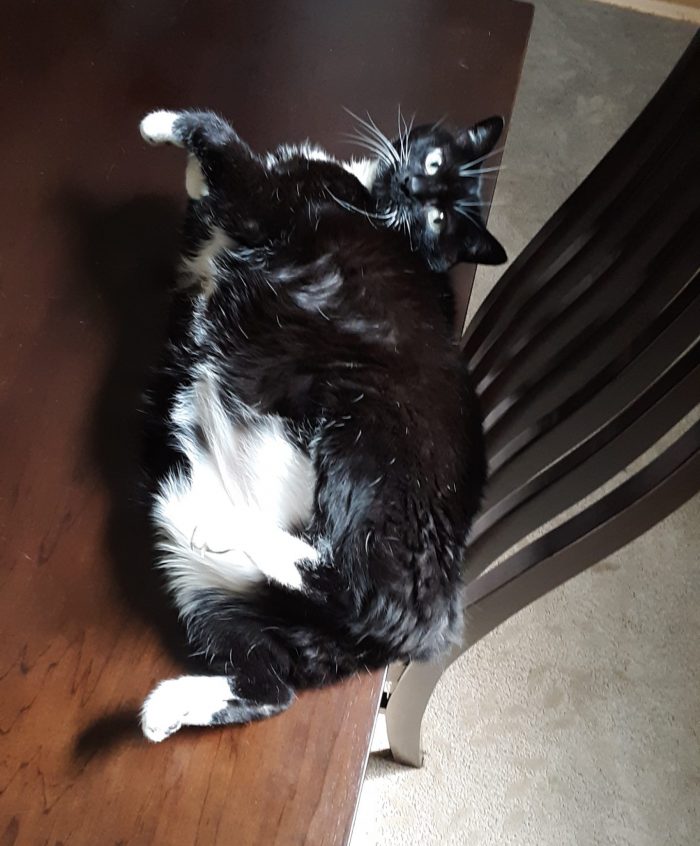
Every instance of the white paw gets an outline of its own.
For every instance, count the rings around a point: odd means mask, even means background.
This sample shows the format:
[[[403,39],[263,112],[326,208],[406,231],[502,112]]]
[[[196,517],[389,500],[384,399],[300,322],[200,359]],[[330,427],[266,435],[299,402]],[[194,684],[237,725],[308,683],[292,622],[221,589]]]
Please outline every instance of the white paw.
[[[268,578],[290,588],[300,590],[303,586],[303,579],[299,565],[303,560],[315,564],[318,560],[318,554],[314,548],[303,540],[285,532],[279,532],[271,543],[265,544],[265,547],[255,559],[255,563]]]
[[[140,132],[145,141],[154,145],[167,143],[171,143],[179,146],[183,146],[174,135],[174,124],[179,114],[172,111],[161,110],[152,112],[145,116],[140,123]]]
[[[174,695],[174,686],[178,680],[169,680],[160,683],[149,695],[144,702],[141,711],[141,726],[144,737],[153,742],[160,742],[180,728],[182,724],[182,714]]]
[[[184,676],[164,681],[157,685],[145,700],[141,710],[141,726],[144,737],[153,742],[160,742],[178,730],[184,725],[210,725],[214,715],[223,710],[233,698],[228,681],[225,677],[203,676]]]

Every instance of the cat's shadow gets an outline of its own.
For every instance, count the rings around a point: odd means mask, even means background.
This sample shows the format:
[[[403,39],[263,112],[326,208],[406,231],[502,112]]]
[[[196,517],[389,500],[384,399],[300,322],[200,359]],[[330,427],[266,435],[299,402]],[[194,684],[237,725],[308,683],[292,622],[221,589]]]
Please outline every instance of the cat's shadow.
[[[137,197],[118,205],[105,205],[91,197],[73,196],[60,198],[61,213],[70,226],[73,237],[73,261],[80,297],[94,308],[94,319],[105,328],[109,355],[90,423],[90,450],[109,494],[109,514],[106,540],[113,580],[129,612],[139,616],[160,634],[163,647],[181,662],[187,662],[183,634],[153,564],[153,539],[148,519],[145,480],[142,468],[143,420],[143,395],[164,340],[169,298],[179,243],[179,223],[182,212],[175,202],[154,196]],[[99,741],[105,733],[88,727],[78,740],[81,751]]]

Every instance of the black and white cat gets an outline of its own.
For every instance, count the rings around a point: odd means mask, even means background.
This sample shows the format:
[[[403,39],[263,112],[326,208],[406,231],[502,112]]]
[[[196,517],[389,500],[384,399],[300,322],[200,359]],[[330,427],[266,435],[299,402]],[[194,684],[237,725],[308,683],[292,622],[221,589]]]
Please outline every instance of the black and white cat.
[[[368,122],[364,138],[375,158],[343,164],[308,144],[258,156],[219,117],[207,112],[154,112],[141,121],[142,136],[151,143],[172,143],[187,149],[185,242],[168,346],[148,405],[149,460],[153,484],[152,509],[164,572],[193,649],[203,660],[203,674],[163,681],[150,693],[142,708],[142,729],[149,740],[160,741],[184,725],[242,723],[276,714],[289,706],[296,690],[327,684],[363,669],[380,668],[393,661],[431,658],[458,636],[461,620],[459,589],[464,543],[483,490],[485,467],[478,407],[452,332],[452,300],[446,269],[459,261],[500,262],[506,255],[481,221],[481,164],[492,150],[503,126],[497,117],[454,135],[439,127],[408,128],[392,143]]]

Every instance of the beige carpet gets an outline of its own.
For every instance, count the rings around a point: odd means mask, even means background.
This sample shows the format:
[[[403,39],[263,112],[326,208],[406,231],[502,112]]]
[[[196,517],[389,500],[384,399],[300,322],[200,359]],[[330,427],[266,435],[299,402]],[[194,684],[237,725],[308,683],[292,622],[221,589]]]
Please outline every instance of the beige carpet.
[[[700,715],[700,496],[631,545],[528,608],[477,645],[446,672],[433,697],[424,722],[425,765],[421,771],[396,766],[381,751],[371,756],[351,846],[453,844],[457,846],[596,846],[696,846],[700,841],[700,746],[697,733]],[[492,226],[514,256],[628,126],[665,77],[693,35],[694,27],[581,0],[539,0],[525,69],[492,216]],[[473,303],[478,304],[503,270],[479,271]],[[381,723],[373,747],[380,750],[385,744]]]

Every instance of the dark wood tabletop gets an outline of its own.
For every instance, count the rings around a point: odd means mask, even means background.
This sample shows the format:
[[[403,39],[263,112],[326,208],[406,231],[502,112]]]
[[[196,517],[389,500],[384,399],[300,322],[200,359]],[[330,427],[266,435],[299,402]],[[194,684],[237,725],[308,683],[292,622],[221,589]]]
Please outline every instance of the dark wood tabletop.
[[[137,707],[156,680],[182,672],[172,621],[151,576],[148,531],[138,494],[139,398],[160,339],[184,198],[184,162],[179,151],[146,148],[136,129],[141,115],[156,107],[202,106],[219,110],[258,149],[309,137],[343,156],[351,152],[339,135],[352,127],[341,106],[370,114],[391,133],[398,106],[421,121],[447,117],[458,124],[511,110],[531,20],[530,6],[509,0],[319,0],[297,3],[189,2],[29,2],[12,0],[4,5],[0,49],[0,95],[2,170],[0,233],[0,534],[2,553],[0,608],[0,843],[4,846],[108,844],[264,844],[339,844],[347,842],[381,690],[380,675],[368,675],[327,690],[305,694],[286,714],[261,724],[221,730],[189,730],[158,746],[146,743],[136,727]],[[465,269],[456,278],[464,305],[472,276]]]

